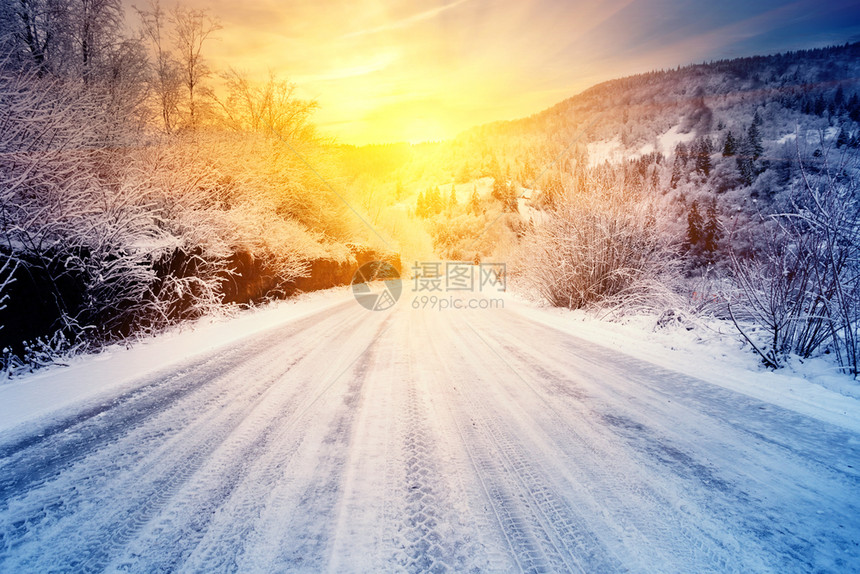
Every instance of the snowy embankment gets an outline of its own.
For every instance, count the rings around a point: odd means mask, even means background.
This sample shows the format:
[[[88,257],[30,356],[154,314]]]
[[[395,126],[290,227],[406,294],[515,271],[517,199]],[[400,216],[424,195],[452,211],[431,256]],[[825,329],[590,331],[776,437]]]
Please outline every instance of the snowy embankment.
[[[67,366],[57,366],[23,377],[0,383],[0,433],[8,432],[21,425],[29,427],[63,415],[88,408],[145,384],[147,377],[167,368],[228,346],[250,336],[308,316],[353,298],[345,286],[302,295],[292,299],[245,311],[234,317],[209,317],[178,326],[156,337],[141,340],[128,347],[116,344],[96,354],[83,355],[71,360]]]
[[[534,320],[562,331],[658,365],[796,412],[854,431],[860,431],[860,382],[838,372],[835,365],[820,358],[802,362],[795,360],[790,367],[774,372],[762,366],[757,356],[742,344],[733,326],[726,321],[712,320],[692,325],[675,322],[660,328],[656,316],[639,316],[627,318],[624,323],[601,321],[585,312],[539,306],[513,295],[506,305]]]

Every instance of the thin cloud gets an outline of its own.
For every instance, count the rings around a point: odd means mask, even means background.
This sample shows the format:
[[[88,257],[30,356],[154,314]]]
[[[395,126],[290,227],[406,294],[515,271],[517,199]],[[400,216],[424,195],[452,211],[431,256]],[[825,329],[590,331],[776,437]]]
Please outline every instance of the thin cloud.
[[[349,33],[342,36],[342,38],[350,38],[369,35],[408,27],[423,21],[432,19],[444,12],[452,9],[471,0],[456,0],[456,1],[438,8],[431,9],[393,22],[376,27]]]
[[[332,70],[327,72],[295,76],[293,81],[301,82],[332,81],[363,76],[386,69],[396,58],[392,55],[382,57],[378,58],[374,61],[368,64],[351,67]]]

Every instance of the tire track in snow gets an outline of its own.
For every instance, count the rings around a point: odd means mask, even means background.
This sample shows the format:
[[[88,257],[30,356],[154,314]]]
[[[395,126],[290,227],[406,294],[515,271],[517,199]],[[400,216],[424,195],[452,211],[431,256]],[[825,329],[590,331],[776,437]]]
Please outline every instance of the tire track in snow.
[[[372,335],[368,336],[367,330],[376,331],[373,326],[365,327],[365,310],[359,309],[355,315],[360,318],[356,324],[350,324],[329,334],[349,349],[351,340],[357,340],[363,348],[359,355],[332,361],[332,349],[327,346],[317,346],[314,353],[299,370],[298,375],[316,381],[314,390],[289,400],[290,406],[283,408],[276,406],[268,409],[279,424],[274,436],[235,489],[219,508],[212,527],[206,532],[182,567],[189,571],[277,571],[286,568],[280,553],[281,548],[289,545],[290,521],[298,514],[299,500],[309,486],[308,482],[297,483],[296,475],[306,464],[300,458],[309,451],[315,453],[328,446],[325,441],[332,433],[332,426],[340,426],[338,421],[345,407],[341,406],[333,413],[329,407],[342,392],[339,380],[360,367],[359,360],[373,344]],[[305,567],[301,560],[290,563],[289,569],[298,570]],[[318,369],[320,362],[330,363],[329,369],[321,374]],[[284,410],[292,412],[285,417]]]
[[[824,543],[842,550],[829,550],[839,556],[849,544],[835,524],[824,529],[831,531],[823,539],[809,540],[791,533],[804,530],[800,522],[789,527],[792,511],[772,506],[772,490],[784,477],[784,465],[808,464],[808,459],[772,446],[776,443],[747,440],[737,412],[733,420],[720,419],[719,414],[701,411],[697,401],[687,402],[683,392],[667,395],[650,390],[662,379],[657,375],[640,385],[618,385],[625,378],[611,375],[616,363],[624,364],[624,356],[605,368],[599,364],[600,353],[582,365],[577,352],[575,358],[552,347],[554,342],[567,346],[575,337],[554,341],[538,350],[525,342],[539,339],[539,325],[523,325],[517,320],[517,328],[527,336],[515,339],[495,328],[483,329],[488,338],[497,338],[502,352],[516,361],[516,368],[524,373],[534,372],[534,389],[546,390],[545,428],[563,428],[583,419],[591,421],[590,440],[603,438],[601,449],[607,453],[607,430],[610,445],[625,445],[628,471],[638,478],[640,485],[633,493],[656,512],[655,520],[639,522],[638,530],[649,535],[660,534],[651,547],[659,549],[661,540],[681,539],[669,556],[676,563],[685,563],[696,569],[718,566],[722,570],[780,570],[804,564],[807,569],[815,569],[815,556]],[[581,371],[589,380],[589,391],[598,390],[603,400],[592,400],[586,409],[578,400],[548,393],[561,382],[579,386],[572,374]],[[796,488],[791,480],[788,485],[797,501],[793,504],[807,505],[808,491]],[[674,419],[679,427],[669,434],[657,431],[659,422]],[[830,476],[827,481],[844,482],[829,467],[816,470]],[[664,375],[689,380],[692,387],[706,384],[665,370]],[[728,458],[716,465],[708,460],[719,453]],[[817,507],[809,507],[798,515],[815,516]],[[559,440],[558,444],[566,449],[578,441]],[[635,380],[643,375],[632,367],[629,377]],[[814,496],[828,498],[826,485]],[[703,451],[711,456],[700,461],[695,453]],[[600,468],[601,464],[588,464],[589,473]],[[737,444],[750,451],[749,458],[739,451]],[[803,475],[796,468],[790,475]],[[588,484],[605,484],[601,479]],[[833,518],[845,524],[846,518]],[[697,423],[689,428],[691,419]]]
[[[368,366],[373,374],[365,384],[362,403],[353,426],[353,434],[343,474],[342,492],[337,507],[337,518],[331,540],[326,571],[333,574],[395,571],[394,565],[390,560],[390,539],[387,528],[396,521],[396,510],[392,502],[403,483],[396,470],[401,430],[402,399],[405,359],[401,347],[405,325],[398,314],[392,312],[391,324],[378,337],[373,348],[373,356]]]
[[[646,557],[625,556],[624,564],[643,562],[642,568],[684,563],[692,570],[699,570],[718,565],[722,571],[732,571],[728,558],[733,551],[698,525],[687,524],[672,506],[672,493],[653,490],[652,486],[664,482],[642,471],[628,452],[619,449],[619,444],[607,429],[604,419],[582,400],[590,394],[575,386],[567,392],[558,390],[571,380],[525,360],[520,349],[500,343],[485,334],[485,344],[499,345],[499,352],[516,364],[510,367],[530,379],[521,388],[537,398],[541,408],[530,409],[528,424],[542,427],[549,442],[541,442],[548,458],[553,451],[562,475],[558,478],[576,489],[571,495],[589,508],[586,513],[591,519],[581,526],[608,541],[620,535],[626,544],[612,544],[616,555],[624,556],[628,544],[638,548],[648,547],[650,555]],[[549,388],[546,396],[540,392],[544,385]],[[575,461],[580,464],[568,465],[561,461]],[[517,402],[513,395],[506,400]]]
[[[329,389],[336,374],[345,372],[343,361],[333,360],[312,336],[303,345],[308,347],[290,366],[258,405],[244,417],[242,423],[208,460],[206,465],[174,496],[170,507],[148,526],[147,531],[135,544],[140,564],[130,570],[144,572],[189,569],[193,571],[237,571],[240,554],[245,550],[245,539],[255,525],[251,518],[263,513],[265,499],[259,496],[258,488],[274,486],[305,438],[297,427],[302,422],[308,423],[309,410]],[[355,333],[361,330],[362,318],[355,313],[340,321],[333,328],[342,333]],[[206,545],[200,548],[216,515],[232,511],[234,519],[226,524],[222,521]],[[318,361],[328,361],[331,365],[329,376],[320,377]],[[286,379],[303,383],[292,387]],[[330,334],[330,326],[322,325],[323,332]],[[163,553],[163,548],[170,548],[170,553]]]
[[[301,335],[259,350],[243,341],[234,366],[221,372],[202,365],[196,374],[166,375],[160,386],[80,421],[96,436],[93,446],[75,435],[82,426],[59,424],[44,437],[18,438],[2,465],[81,442],[80,457],[56,458],[53,470],[0,498],[0,571],[259,572],[306,571],[574,571],[854,571],[858,564],[857,476],[839,470],[857,451],[856,443],[839,447],[839,436],[856,441],[856,434],[824,431],[791,450],[792,436],[819,428],[809,419],[788,416],[784,424],[802,423],[779,434],[779,411],[766,411],[757,423],[755,402],[683,377],[664,380],[665,372],[583,344],[506,313],[368,313],[350,301],[324,319],[309,318]],[[98,436],[127,406],[186,384],[199,386],[144,417],[129,428]],[[387,318],[399,326],[397,339],[383,330]],[[768,480],[776,487],[775,497],[767,498]]]
[[[55,536],[67,530],[69,540],[64,541],[53,551],[55,561],[90,570],[102,570],[110,558],[136,534],[144,524],[154,517],[173,495],[208,458],[215,449],[265,396],[264,391],[253,395],[254,402],[249,406],[243,404],[237,408],[224,403],[207,419],[186,429],[156,451],[159,456],[150,457],[141,464],[122,469],[134,473],[136,480],[126,476],[117,483],[106,481],[104,491],[90,494],[87,498],[91,504],[67,520],[60,517],[54,530],[60,530]],[[98,460],[88,460],[89,465],[98,465]],[[36,548],[37,557],[44,551]],[[262,379],[263,384],[275,381]]]
[[[338,519],[338,513],[343,496],[344,479],[358,412],[363,408],[364,390],[379,340],[389,327],[392,316],[388,315],[381,320],[367,340],[367,344],[350,367],[339,378],[332,382],[346,386],[338,395],[340,400],[316,452],[317,460],[312,477],[293,491],[294,511],[286,528],[287,538],[281,542],[281,550],[271,566],[277,564],[283,569],[316,572],[324,571],[331,556],[331,550]]]
[[[529,333],[521,340],[531,340],[535,337],[544,337],[552,348],[539,363],[547,356],[562,356],[576,361],[579,370],[584,369],[606,377],[607,382],[626,381],[631,388],[685,405],[702,416],[718,420],[755,440],[775,445],[794,455],[814,461],[835,472],[843,474],[856,485],[860,479],[860,465],[849,468],[839,463],[846,457],[860,461],[860,443],[854,440],[854,433],[830,424],[821,422],[804,415],[636,358],[534,321],[513,311],[505,315],[505,322],[515,327],[514,332]],[[562,332],[562,337],[546,336]],[[834,450],[831,445],[839,445],[839,450]]]
[[[90,476],[75,477],[75,467],[66,468],[64,484],[71,484],[73,493],[65,493],[65,499],[72,499],[52,522],[41,529],[44,539],[38,548],[16,550],[18,560],[35,564],[49,558],[72,569],[102,569],[112,554],[127,543],[144,524],[154,516],[176,490],[206,461],[209,456],[265,397],[265,393],[292,364],[283,364],[284,348],[290,348],[296,335],[313,333],[315,329],[310,326],[307,330],[268,334],[261,339],[265,343],[259,350],[260,338],[256,337],[241,347],[245,354],[243,360],[224,373],[207,370],[197,372],[193,381],[208,393],[189,394],[185,400],[169,405],[159,403],[159,408],[148,421],[149,426],[170,429],[165,433],[143,433],[144,429],[125,431],[88,455],[80,464],[80,472],[92,473],[94,469],[108,468],[98,486],[86,493],[87,504],[74,505],[74,498],[81,499]],[[27,493],[26,498],[33,499],[37,509],[42,490],[50,492],[62,487],[49,482]],[[295,347],[299,352],[290,358],[293,365],[313,349],[313,345],[297,341]],[[8,534],[9,528],[2,528],[6,550],[14,550],[15,542]],[[39,530],[38,521],[26,520],[26,531]],[[56,537],[63,541],[46,551],[45,545]],[[321,321],[316,328],[323,334],[331,325]],[[121,466],[111,464],[111,458],[116,456],[125,463]],[[5,552],[0,552],[0,565],[4,564]],[[236,385],[236,379],[249,381],[243,385]],[[332,322],[342,324],[343,318],[335,318]],[[107,428],[113,430],[114,426],[110,420]],[[110,478],[119,474],[120,481]],[[142,445],[137,438],[149,442]],[[99,424],[98,417],[90,424]]]
[[[557,491],[556,485],[539,470],[541,463],[527,453],[520,438],[513,435],[514,429],[502,423],[499,416],[505,412],[497,405],[494,413],[489,405],[494,402],[486,393],[492,381],[483,380],[476,356],[487,354],[477,352],[483,342],[472,337],[467,340],[459,329],[456,344],[451,340],[445,354],[435,351],[437,357],[445,357],[444,369],[449,379],[458,381],[462,401],[450,407],[457,413],[457,425],[472,462],[519,568],[525,572],[564,571],[616,571],[621,566],[591,533],[576,511]],[[471,379],[452,372],[455,366],[472,365]],[[447,332],[456,333],[453,327]]]
[[[284,343],[286,337],[291,338],[300,335],[311,325],[336,315],[341,309],[337,307],[327,311],[323,316],[303,319],[290,326],[290,332],[286,334],[281,331],[250,338],[236,347],[211,354],[182,366],[178,372],[173,366],[168,373],[159,373],[148,378],[148,382],[112,400],[60,421],[11,443],[0,446],[0,501],[9,499],[34,484],[56,475],[63,469],[90,453],[103,447],[189,395],[210,384],[212,380],[226,377],[244,367],[250,353]]]
[[[402,478],[396,489],[399,500],[398,520],[394,526],[401,548],[395,552],[394,561],[407,572],[468,572],[470,563],[478,559],[478,550],[470,541],[462,539],[453,528],[454,519],[450,514],[452,505],[449,499],[452,494],[448,489],[439,467],[440,455],[435,445],[437,438],[428,427],[428,413],[422,397],[417,390],[417,379],[413,374],[405,383],[408,387],[405,398],[405,413],[400,458]]]

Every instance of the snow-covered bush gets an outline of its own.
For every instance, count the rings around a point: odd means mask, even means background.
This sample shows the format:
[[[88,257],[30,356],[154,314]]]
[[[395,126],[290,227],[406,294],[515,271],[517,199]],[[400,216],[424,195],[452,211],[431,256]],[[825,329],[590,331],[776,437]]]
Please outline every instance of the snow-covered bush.
[[[816,268],[819,262],[813,238],[806,236],[793,237],[782,229],[771,231],[767,242],[754,257],[747,258],[733,257],[733,279],[739,292],[730,298],[728,309],[740,333],[753,347],[766,365],[776,368],[782,365],[787,354],[794,353],[808,358],[830,338],[827,322],[825,302],[815,285]],[[747,320],[765,333],[764,340],[759,340],[745,325]]]
[[[0,265],[0,311],[5,310],[9,296],[7,292],[9,285],[15,281],[14,275],[19,263],[11,254],[0,252],[0,260],[2,260],[2,265]],[[0,330],[4,327],[0,324]]]
[[[8,346],[6,365],[37,360],[23,343],[59,333],[71,342],[106,342],[138,332],[158,330],[174,323],[219,310],[229,282],[259,282],[262,291],[245,290],[231,301],[247,302],[247,296],[266,297],[268,288],[284,294],[288,284],[307,274],[313,259],[344,259],[346,241],[354,239],[354,229],[346,220],[343,204],[312,175],[290,147],[279,140],[258,134],[213,130],[161,136],[143,134],[104,115],[100,93],[78,84],[0,68],[0,256],[0,323],[15,325],[0,332],[0,345]],[[127,130],[122,137],[139,145],[116,147],[104,145],[104,133]],[[239,262],[251,260],[241,271],[252,276],[237,277]],[[304,142],[306,153],[313,149],[312,142]],[[33,306],[42,307],[36,321]]]
[[[31,341],[25,341],[22,346],[22,351],[20,355],[13,352],[7,347],[0,350],[0,377],[8,379],[23,375],[48,366],[62,364],[87,348],[86,342],[82,341],[74,342],[67,337],[61,329],[48,337],[39,337]]]
[[[519,273],[524,281],[552,305],[574,309],[593,305],[614,307],[626,304],[646,307],[650,299],[665,294],[666,277],[674,272],[673,251],[669,237],[663,228],[660,213],[655,200],[626,192],[615,182],[604,183],[593,179],[589,192],[569,194],[548,220],[530,230],[524,238]]]
[[[16,299],[16,291],[25,288],[19,280],[23,276],[41,278],[46,303],[55,307],[52,313],[57,322],[32,335],[44,335],[62,327],[62,318],[77,314],[72,307],[81,297],[76,293],[80,278],[75,259],[90,258],[96,234],[103,238],[110,234],[98,234],[95,219],[99,213],[106,213],[99,177],[103,155],[99,150],[99,96],[85,92],[81,87],[39,77],[35,74],[17,73],[0,68],[0,205],[2,209],[0,240],[4,253],[20,263],[9,291],[9,306],[3,313],[27,313]],[[6,332],[2,336],[5,341],[28,334]]]
[[[829,166],[825,152],[821,166],[813,171],[802,169],[802,185],[792,194],[792,211],[775,214],[764,245],[755,256],[748,258],[733,257],[733,274],[739,293],[734,305],[738,312],[767,334],[764,341],[754,336],[742,321],[734,321],[740,332],[759,354],[768,366],[775,368],[783,364],[787,354],[794,353],[802,357],[809,357],[824,349],[833,353],[838,363],[848,372],[856,376],[858,372],[858,321],[860,317],[860,200],[857,182],[858,166],[856,157],[842,153],[837,166]]]
[[[310,118],[317,104],[295,98],[293,85],[274,79],[259,87],[233,71],[226,76],[228,96],[219,112],[213,106],[199,59],[203,40],[218,24],[179,8],[169,17],[155,5],[139,12],[145,36],[126,36],[119,2],[111,0],[84,14],[63,10],[34,22],[29,11],[0,10],[0,32],[37,26],[48,50],[33,43],[34,35],[0,33],[0,219],[0,342],[6,373],[44,363],[46,357],[85,345],[97,345],[142,332],[156,331],[176,322],[223,310],[225,303],[248,303],[290,292],[318,259],[348,267],[356,261],[346,244],[365,240],[367,234],[334,187],[331,146],[317,136]],[[67,32],[82,23],[100,42],[73,42]],[[187,72],[183,87],[176,73],[183,68]],[[155,52],[147,63],[146,39]],[[197,35],[190,39],[183,36],[189,25]],[[194,63],[187,61],[191,41]],[[172,35],[179,46],[166,41]]]

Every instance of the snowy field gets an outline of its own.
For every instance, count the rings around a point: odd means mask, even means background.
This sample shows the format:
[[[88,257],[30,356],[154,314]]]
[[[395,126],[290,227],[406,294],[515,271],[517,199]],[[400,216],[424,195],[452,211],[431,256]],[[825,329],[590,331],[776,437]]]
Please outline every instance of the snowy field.
[[[409,291],[391,312],[369,312],[354,302],[349,291],[341,288],[249,312],[229,320],[204,321],[128,349],[119,348],[0,386],[0,571],[359,572],[490,571],[659,572],[843,572],[860,570],[860,409],[856,383],[814,362],[783,373],[767,372],[716,324],[708,331],[655,327],[653,317],[621,325],[600,323],[573,312],[538,308],[507,295],[504,310],[413,310]]]

